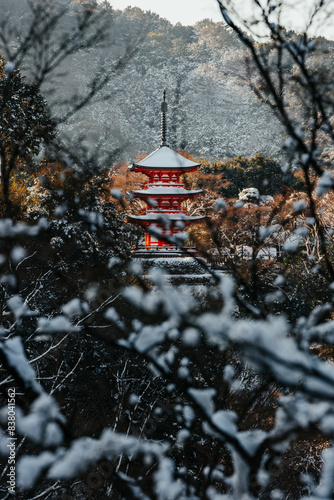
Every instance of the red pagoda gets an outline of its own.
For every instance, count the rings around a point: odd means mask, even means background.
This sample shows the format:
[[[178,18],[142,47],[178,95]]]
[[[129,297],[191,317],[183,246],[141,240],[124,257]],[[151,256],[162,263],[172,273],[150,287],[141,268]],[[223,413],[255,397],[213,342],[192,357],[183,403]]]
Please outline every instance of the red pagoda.
[[[188,199],[198,197],[203,190],[187,190],[181,179],[182,174],[195,171],[199,168],[200,164],[191,161],[171,149],[167,143],[166,110],[167,112],[166,94],[163,90],[163,100],[161,110],[161,144],[156,150],[141,161],[130,166],[131,170],[147,175],[149,179],[142,190],[132,191],[134,196],[145,201],[148,205],[142,215],[129,215],[129,222],[137,224],[145,229],[145,250],[174,250],[182,241],[181,235],[186,227],[205,218],[202,216],[189,216],[182,203]]]

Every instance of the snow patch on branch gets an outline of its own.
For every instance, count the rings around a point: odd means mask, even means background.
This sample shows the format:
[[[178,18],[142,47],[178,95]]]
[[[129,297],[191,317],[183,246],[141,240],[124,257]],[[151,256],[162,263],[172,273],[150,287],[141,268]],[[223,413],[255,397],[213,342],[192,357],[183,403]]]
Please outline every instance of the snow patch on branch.
[[[81,327],[75,326],[64,316],[58,316],[50,319],[45,317],[42,317],[38,319],[37,327],[37,331],[40,333],[54,334],[55,333],[62,333],[77,332],[81,331]]]
[[[8,364],[19,376],[24,382],[27,388],[31,388],[38,393],[42,393],[42,389],[40,385],[36,382],[35,377],[35,373],[28,361],[25,354],[23,345],[22,341],[20,337],[15,337],[8,340],[0,345],[0,349],[5,357]]]
[[[142,454],[148,457],[162,458],[167,449],[167,445],[155,442],[145,441],[136,438],[114,433],[111,429],[105,429],[99,439],[94,439],[86,437],[80,438],[73,442],[70,448],[63,453],[54,463],[48,473],[48,477],[54,479],[70,479],[85,471],[90,466],[102,459],[111,460],[114,458],[118,459],[120,455],[130,456],[134,458],[140,454]]]
[[[189,388],[188,391],[189,394],[193,399],[202,409],[207,415],[212,415],[215,409],[215,406],[213,400],[216,394],[216,390],[212,388],[202,389]]]
[[[334,185],[333,172],[329,171],[325,171],[321,176],[319,180],[315,190],[315,194],[320,197],[334,187]]]

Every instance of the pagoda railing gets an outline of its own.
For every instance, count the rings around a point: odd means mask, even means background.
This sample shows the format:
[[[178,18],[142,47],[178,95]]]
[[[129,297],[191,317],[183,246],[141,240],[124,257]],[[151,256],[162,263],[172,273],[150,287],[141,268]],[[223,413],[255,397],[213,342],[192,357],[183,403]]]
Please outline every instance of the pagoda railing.
[[[161,246],[155,245],[147,245],[149,246],[142,245],[138,245],[136,252],[144,253],[148,256],[151,254],[156,256],[157,253],[164,254],[164,258],[171,258],[175,257],[175,254],[182,254],[186,255],[188,254],[193,255],[197,255],[197,251],[195,247],[186,247],[183,249],[175,246],[169,245],[171,246],[165,245]]]

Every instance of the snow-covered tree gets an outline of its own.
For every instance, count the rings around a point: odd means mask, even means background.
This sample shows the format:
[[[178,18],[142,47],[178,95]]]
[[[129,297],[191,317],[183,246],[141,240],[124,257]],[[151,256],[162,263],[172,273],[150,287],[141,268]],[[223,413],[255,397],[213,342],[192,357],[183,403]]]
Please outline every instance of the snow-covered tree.
[[[1,195],[5,210],[9,215],[11,211],[9,192],[11,180],[14,174],[25,170],[29,175],[29,165],[31,173],[31,165],[33,157],[38,153],[42,142],[47,143],[55,138],[55,124],[51,119],[45,101],[42,96],[39,87],[33,83],[29,84],[15,68],[14,63],[6,62],[0,56],[0,152],[1,174]]]

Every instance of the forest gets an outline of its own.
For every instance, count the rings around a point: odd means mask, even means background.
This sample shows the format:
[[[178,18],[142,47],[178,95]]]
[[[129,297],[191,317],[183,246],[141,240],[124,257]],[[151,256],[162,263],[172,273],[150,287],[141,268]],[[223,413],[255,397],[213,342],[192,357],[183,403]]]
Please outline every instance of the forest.
[[[173,25],[156,14],[135,8],[115,11],[106,0],[2,0],[0,6],[0,427],[0,497],[4,499],[272,500],[334,500],[334,244],[334,117],[334,42],[311,30],[333,14],[333,0],[312,1],[307,27],[301,34],[288,29],[282,23],[290,2],[248,0],[257,8],[247,19],[235,0],[218,1],[223,20],[218,24],[206,19],[192,26]],[[131,171],[128,165],[145,157],[159,145],[161,92],[167,89],[167,130],[170,147],[202,166],[183,178],[187,189],[203,189],[202,197],[184,202],[189,215],[205,215],[204,222],[189,228],[181,251],[196,247],[198,255],[184,260],[205,282],[171,284],[167,271],[151,262],[149,266],[132,256],[143,238],[143,230],[127,222],[129,214],[141,213],[145,205],[131,194],[146,183],[145,176]]]

